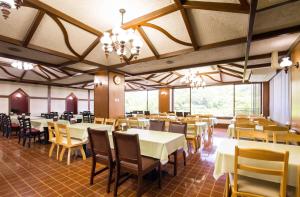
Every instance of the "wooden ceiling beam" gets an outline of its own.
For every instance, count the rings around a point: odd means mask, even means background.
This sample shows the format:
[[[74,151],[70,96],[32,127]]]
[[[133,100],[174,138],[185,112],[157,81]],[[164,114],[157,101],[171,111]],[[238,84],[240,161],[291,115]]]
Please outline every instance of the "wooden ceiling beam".
[[[171,71],[170,73],[163,77],[158,81],[159,83],[166,79],[167,78],[173,75],[173,73]]]
[[[4,68],[3,69],[2,65],[0,65],[0,69],[1,69],[8,75],[14,78],[19,78],[19,77],[13,74],[12,74]]]
[[[133,90],[137,90],[137,89],[133,87],[130,83],[125,83]]]
[[[183,6],[184,8],[191,9],[211,10],[214,11],[228,12],[235,13],[247,14],[249,13],[249,9],[247,9],[239,4],[231,3],[225,3],[213,2],[195,1],[184,1]]]
[[[193,30],[187,11],[184,9],[180,0],[174,0],[175,3],[180,10],[181,14],[182,17],[186,28],[193,46],[194,50],[197,50],[199,47],[197,43],[196,37]]]
[[[222,70],[230,71],[229,72],[241,75],[243,75],[243,72],[241,72],[236,70],[221,66],[218,67]]]
[[[242,7],[248,10],[250,9],[250,6],[247,0],[239,0],[241,7]]]
[[[45,12],[43,11],[38,11],[38,13],[37,13],[33,22],[28,30],[24,39],[23,40],[22,46],[27,47],[33,36],[42,20],[45,14]]]
[[[142,27],[137,27],[137,29],[140,34],[150,49],[154,55],[157,59],[159,58],[159,54],[157,50],[156,49],[153,44],[148,37]]]
[[[27,72],[27,70],[24,70],[22,74],[23,75],[21,75],[19,80],[22,81],[25,76]]]
[[[208,75],[205,74],[200,76],[204,76],[216,82],[221,83],[223,82],[221,81],[216,79],[209,75]]]
[[[243,83],[245,80],[246,74],[248,62],[249,57],[250,53],[250,49],[252,40],[254,24],[255,20],[257,6],[258,0],[251,0],[250,7],[249,23],[248,28],[247,40],[246,44],[245,59],[244,69],[243,78]]]
[[[51,81],[51,78],[49,77],[47,77],[41,74],[33,69],[29,71],[31,71],[32,72],[44,79],[48,81]]]
[[[244,69],[244,66],[234,63],[228,63],[228,65],[238,68]]]
[[[268,7],[262,8],[258,10],[257,11],[257,12],[261,12],[272,9],[282,6],[295,2],[300,1],[298,0],[286,0],[288,1],[284,1],[280,3],[278,3]]]
[[[82,54],[80,58],[82,60],[84,60],[90,53],[99,43],[100,41],[100,37],[97,37],[93,43],[91,43],[91,44]]]
[[[40,68],[44,70],[46,72],[47,72],[56,78],[59,78],[59,76],[53,72],[47,67],[44,67],[40,65]]]
[[[47,78],[51,80],[51,78],[49,74],[44,70],[42,69],[40,65],[37,65],[37,66],[41,72],[45,75],[46,75]]]
[[[223,82],[223,76],[221,70],[220,65],[217,65],[219,72],[219,77],[221,82]]]
[[[34,0],[24,0],[24,6],[27,6],[35,8],[43,11],[50,15],[56,16],[57,17],[75,26],[84,30],[97,36],[101,36],[103,35],[101,31],[99,31],[96,29],[87,25],[80,21],[48,5],[40,1]]]
[[[179,76],[176,78],[168,82],[166,85],[169,85],[174,82],[178,80],[184,76],[182,75],[180,76]]]
[[[243,77],[239,75],[237,75],[230,73],[222,71],[221,71],[223,74],[234,77],[241,79],[243,79]]]

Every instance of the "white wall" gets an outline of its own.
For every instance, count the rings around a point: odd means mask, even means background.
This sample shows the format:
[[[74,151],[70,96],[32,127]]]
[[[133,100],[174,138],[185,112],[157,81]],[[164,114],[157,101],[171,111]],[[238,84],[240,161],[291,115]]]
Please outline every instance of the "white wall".
[[[30,113],[33,115],[39,115],[42,113],[47,113],[48,109],[48,86],[43,85],[27,84],[11,82],[4,82],[0,81],[0,113],[8,113],[9,109],[9,99],[4,97],[7,97],[14,92],[20,88],[27,94],[31,97],[30,100]],[[68,88],[51,86],[51,111],[62,113],[65,111],[65,98],[72,93],[78,98],[78,112],[84,111],[88,110],[88,90],[80,89]],[[93,100],[94,94],[92,89],[90,92],[91,99],[90,104],[91,102],[91,111],[93,111]]]

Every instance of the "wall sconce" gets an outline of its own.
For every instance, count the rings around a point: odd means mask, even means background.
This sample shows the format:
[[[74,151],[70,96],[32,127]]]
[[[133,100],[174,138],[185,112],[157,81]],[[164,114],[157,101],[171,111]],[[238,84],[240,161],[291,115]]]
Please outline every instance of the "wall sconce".
[[[166,95],[169,94],[165,91],[162,91],[161,94],[162,95]]]
[[[95,87],[102,86],[102,82],[99,80],[101,79],[99,79],[96,77],[95,76],[94,83]]]
[[[290,59],[290,57],[286,57],[282,58],[282,59],[279,65],[280,65],[280,67],[284,69],[285,73],[287,73],[289,68],[293,67],[294,65],[298,70],[299,66],[299,62],[297,62],[297,63],[293,65],[293,63]]]
[[[17,98],[21,98],[23,96],[19,93],[17,93],[16,96]]]
[[[73,97],[71,96],[67,98],[70,100],[73,100]]]

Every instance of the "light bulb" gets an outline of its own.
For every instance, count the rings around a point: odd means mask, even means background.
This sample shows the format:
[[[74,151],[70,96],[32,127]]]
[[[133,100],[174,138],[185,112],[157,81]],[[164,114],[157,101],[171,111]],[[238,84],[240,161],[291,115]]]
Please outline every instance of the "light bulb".
[[[119,56],[122,55],[126,55],[126,51],[124,50],[119,49],[118,48],[117,53]]]
[[[292,61],[288,59],[290,58],[288,57],[284,57],[280,63],[280,67],[282,67],[283,68],[292,66]]]
[[[138,50],[136,48],[132,48],[131,50],[131,54],[134,55],[138,54]]]
[[[141,39],[137,37],[137,38],[133,40],[133,43],[132,43],[134,47],[141,48],[143,44],[143,43]]]
[[[118,35],[118,41],[123,44],[124,44],[128,41],[128,37],[127,37],[126,33],[122,33]]]
[[[101,43],[105,45],[109,45],[112,44],[112,39],[111,41],[110,34],[108,32],[104,32],[104,33],[101,39],[100,40]]]

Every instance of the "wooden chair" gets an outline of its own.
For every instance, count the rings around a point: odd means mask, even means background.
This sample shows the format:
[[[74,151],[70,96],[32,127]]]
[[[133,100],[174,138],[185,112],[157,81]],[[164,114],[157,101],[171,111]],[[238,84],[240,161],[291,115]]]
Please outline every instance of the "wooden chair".
[[[12,132],[16,132],[15,133],[17,136],[20,129],[19,125],[11,122],[11,119],[9,115],[6,116],[5,114],[6,120],[6,137],[9,138],[7,137],[11,136]]]
[[[240,196],[250,196],[254,197],[267,196],[277,196],[286,197],[286,188],[287,180],[288,166],[289,152],[282,153],[265,150],[257,149],[241,149],[236,146],[235,149],[234,172],[234,175],[228,174],[226,182],[230,184],[231,193],[233,197]],[[268,181],[252,178],[246,176],[238,175],[240,169],[244,172],[257,173],[267,175],[273,175],[279,177],[281,181],[280,184]],[[280,163],[282,163],[282,169],[275,168],[277,169],[259,167],[255,166],[255,162],[251,162],[251,164],[245,164],[245,162],[240,162],[240,158],[246,159],[266,161]]]
[[[52,122],[48,122],[48,128],[49,138],[49,142],[51,142],[52,143],[49,151],[49,157],[52,157],[52,154],[55,147],[58,149],[56,149],[57,153],[56,158],[58,161],[59,157],[59,153],[60,145],[58,139],[59,139],[58,135],[59,137],[59,133],[57,127],[57,125],[56,124]]]
[[[149,130],[158,131],[164,131],[165,129],[165,121],[155,120],[150,120],[150,123]]]
[[[128,127],[131,128],[139,128],[139,123],[137,119],[129,119],[128,122]]]
[[[276,134],[274,131],[273,138],[273,142],[276,143],[283,142],[287,144],[291,144],[293,143],[298,144],[300,141],[300,135],[296,134],[289,133],[283,134]]]
[[[95,176],[109,169],[109,173],[107,187],[107,193],[111,192],[110,191],[110,186],[112,182],[112,178],[113,172],[115,165],[115,155],[113,151],[111,150],[110,145],[109,139],[107,131],[96,130],[88,128],[89,140],[91,146],[92,158],[92,164],[90,180],[90,185],[93,185],[94,179]],[[96,163],[98,163],[106,167],[104,167],[97,171],[96,170]]]
[[[58,138],[58,143],[63,146],[60,156],[59,161],[62,161],[64,154],[66,149],[68,149],[67,165],[71,164],[70,163],[71,152],[73,148],[75,148],[79,149],[82,155],[83,160],[86,160],[86,156],[84,151],[83,149],[83,145],[87,143],[85,142],[80,140],[74,139],[71,138],[70,132],[68,126],[64,124],[57,124],[57,128],[59,133]],[[67,137],[62,137],[65,136]]]
[[[245,139],[260,140],[267,142],[269,141],[269,138],[268,133],[263,132],[261,131],[249,130],[245,130],[237,129],[237,139],[239,140],[241,138]]]
[[[269,137],[269,139],[272,139],[273,138],[273,134],[287,134],[289,133],[289,129],[288,127],[276,126],[272,125],[274,126],[263,126],[264,132],[268,133]]]
[[[30,118],[26,118],[24,119],[23,120],[23,135],[22,133],[23,141],[23,146],[25,146],[27,138],[28,138],[28,147],[30,148],[31,143],[31,139],[34,138],[34,143],[37,136],[38,138],[38,140],[41,141],[40,138],[41,131],[37,129],[31,127],[31,123]]]
[[[202,142],[198,143],[198,139],[200,139],[201,142],[201,136],[197,136],[197,128],[195,124],[187,124],[187,131],[186,138],[187,142],[191,144],[195,153],[197,152],[198,148],[198,146],[199,148],[201,143]],[[191,152],[190,149],[189,152]]]
[[[174,122],[170,122],[169,127],[169,128],[168,132],[170,132],[182,134],[185,136],[187,135],[187,125],[186,123]],[[183,147],[175,151],[172,155],[174,160],[168,162],[174,165],[174,176],[176,176],[177,172],[177,157],[178,151],[182,152],[183,156],[184,164],[185,167],[186,165],[186,154],[183,148]]]
[[[158,172],[159,176],[158,181],[159,188],[161,188],[161,167],[160,160],[147,157],[141,155],[138,135],[130,135],[117,132],[113,132],[113,138],[114,146],[116,153],[116,172],[115,177],[114,196],[117,196],[118,188],[121,183],[120,178],[120,171],[125,172],[136,175],[138,178],[138,182],[137,195],[138,197],[142,196],[143,190],[143,176],[147,174],[157,168],[158,168]]]
[[[124,118],[118,118],[117,121],[116,126],[118,130],[121,130],[121,125],[125,125],[128,126],[128,120]]]
[[[104,124],[105,122],[105,118],[95,118],[94,120],[94,124]]]
[[[108,125],[112,125],[114,129],[116,124],[116,119],[105,119],[105,124]]]

